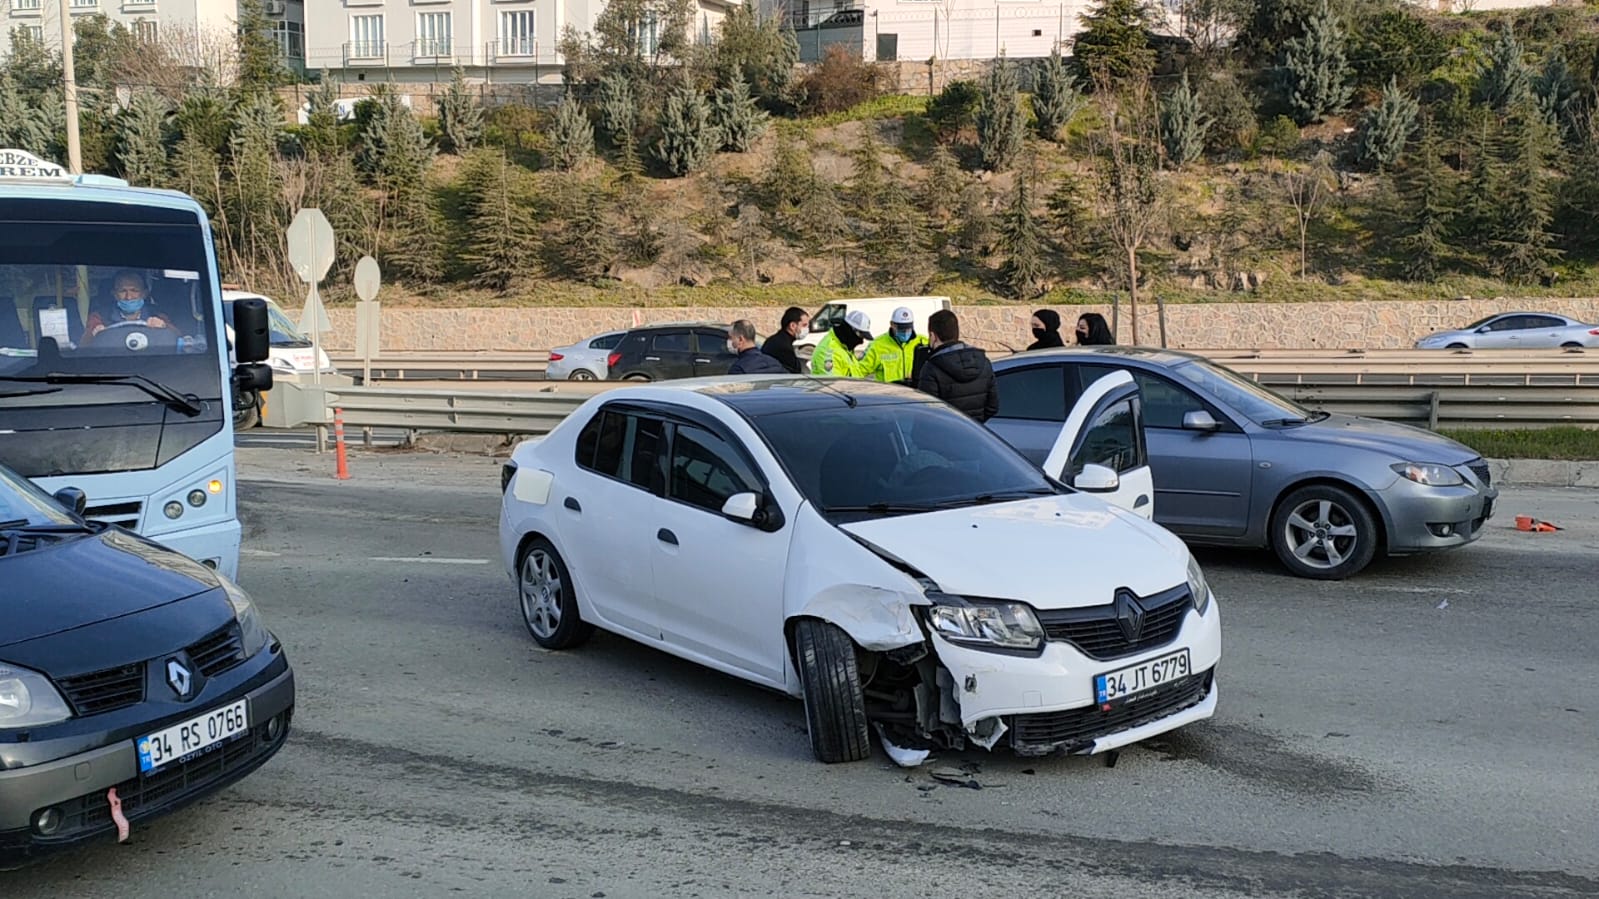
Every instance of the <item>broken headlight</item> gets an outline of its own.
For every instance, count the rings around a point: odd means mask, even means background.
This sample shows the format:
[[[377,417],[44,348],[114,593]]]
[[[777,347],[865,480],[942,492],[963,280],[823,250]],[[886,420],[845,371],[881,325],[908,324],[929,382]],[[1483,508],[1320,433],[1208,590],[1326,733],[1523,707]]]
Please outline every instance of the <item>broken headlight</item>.
[[[977,601],[941,594],[929,593],[928,597],[934,604],[927,610],[927,620],[930,626],[951,643],[978,647],[1017,650],[1036,650],[1043,643],[1044,633],[1032,609],[1024,603]]]

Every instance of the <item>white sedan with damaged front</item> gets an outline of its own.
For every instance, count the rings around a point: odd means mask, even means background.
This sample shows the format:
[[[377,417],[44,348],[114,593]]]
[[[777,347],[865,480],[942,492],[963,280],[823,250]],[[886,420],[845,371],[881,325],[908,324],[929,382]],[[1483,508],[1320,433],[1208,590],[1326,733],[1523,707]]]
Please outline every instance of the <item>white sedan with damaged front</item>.
[[[1076,488],[1050,477],[989,431],[935,398],[901,387],[854,380],[769,376],[694,380],[617,389],[591,399],[543,438],[518,444],[502,475],[501,549],[529,631],[543,648],[579,646],[597,627],[803,700],[812,749],[826,763],[866,758],[874,728],[897,761],[937,748],[1008,746],[1023,755],[1101,753],[1212,716],[1218,700],[1215,674],[1221,653],[1219,610],[1199,567],[1179,538],[1143,517],[1150,498],[1130,495],[1106,461],[1141,457],[1143,439],[1137,388],[1120,372],[1086,390],[1050,458]]]

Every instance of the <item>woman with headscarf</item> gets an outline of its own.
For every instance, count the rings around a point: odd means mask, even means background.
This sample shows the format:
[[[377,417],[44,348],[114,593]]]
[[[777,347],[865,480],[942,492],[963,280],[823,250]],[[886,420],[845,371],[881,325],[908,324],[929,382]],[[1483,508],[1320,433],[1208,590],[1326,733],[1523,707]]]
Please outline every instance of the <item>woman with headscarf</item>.
[[[1026,348],[1028,351],[1066,346],[1060,333],[1061,319],[1058,313],[1049,309],[1039,309],[1034,313],[1031,323],[1032,333],[1036,340]]]
[[[1076,341],[1078,345],[1086,346],[1097,345],[1115,345],[1116,341],[1102,315],[1090,312],[1080,316],[1076,326]]]

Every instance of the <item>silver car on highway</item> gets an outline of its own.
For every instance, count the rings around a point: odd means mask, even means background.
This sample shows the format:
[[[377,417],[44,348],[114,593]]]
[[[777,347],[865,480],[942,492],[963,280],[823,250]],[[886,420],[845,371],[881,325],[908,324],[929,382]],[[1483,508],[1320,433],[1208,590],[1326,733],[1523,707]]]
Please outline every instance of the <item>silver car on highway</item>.
[[[593,336],[574,344],[553,349],[550,353],[545,375],[548,380],[605,380],[608,375],[607,356],[626,334],[627,330],[617,330]]]
[[[1479,538],[1497,497],[1486,461],[1472,449],[1427,430],[1396,423],[1309,410],[1232,371],[1185,352],[1124,347],[1097,347],[1022,353],[994,361],[1001,409],[986,425],[1034,461],[1042,464],[1080,392],[1100,377],[1123,369],[1133,376],[1141,395],[1145,447],[1136,445],[1138,431],[1127,428],[1126,447],[1096,447],[1095,457],[1124,461],[1127,468],[1148,464],[1154,480],[1153,519],[1191,543],[1270,548],[1292,573],[1306,578],[1341,579],[1361,571],[1377,554],[1401,555],[1461,546]],[[1103,428],[1101,441],[1114,441],[1115,428]]]
[[[1456,349],[1467,348],[1496,349],[1582,347],[1599,348],[1599,324],[1586,324],[1570,317],[1546,313],[1512,312],[1483,318],[1461,329],[1435,332],[1419,339],[1414,346],[1420,349]]]

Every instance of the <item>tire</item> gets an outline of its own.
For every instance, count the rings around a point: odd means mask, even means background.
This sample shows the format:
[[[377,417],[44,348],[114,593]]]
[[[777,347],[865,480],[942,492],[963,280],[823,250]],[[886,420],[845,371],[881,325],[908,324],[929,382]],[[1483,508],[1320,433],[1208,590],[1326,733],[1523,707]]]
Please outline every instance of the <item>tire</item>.
[[[1561,344],[1561,348],[1583,348],[1583,344],[1573,341],[1569,341]]]
[[[577,368],[569,375],[569,380],[576,381],[593,381],[597,379],[592,372],[585,368]]]
[[[582,620],[575,598],[575,589],[569,572],[556,549],[545,538],[535,538],[524,551],[518,563],[518,584],[519,604],[524,622],[535,642],[546,649],[557,650],[575,648],[592,637],[594,626]]]
[[[260,425],[260,413],[258,407],[253,406],[236,415],[234,426],[236,431],[253,429]]]
[[[1446,348],[1451,349],[1467,349],[1468,347],[1462,343],[1457,342],[1448,344]]]
[[[854,643],[848,635],[835,625],[816,619],[800,619],[795,626],[796,659],[802,683],[808,734],[814,753],[819,760],[828,764],[864,760],[870,755],[870,744],[862,685],[859,677]]]
[[[1375,556],[1379,537],[1378,524],[1366,501],[1348,489],[1330,485],[1312,485],[1294,491],[1279,501],[1270,521],[1271,545],[1282,564],[1297,577],[1322,580],[1337,580],[1350,577],[1365,568]]]
[[[647,382],[652,380],[648,375],[637,373],[626,375],[622,380],[632,382]]]

